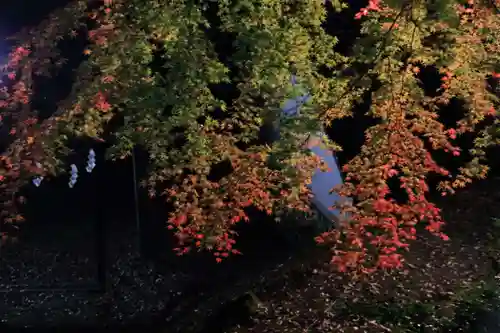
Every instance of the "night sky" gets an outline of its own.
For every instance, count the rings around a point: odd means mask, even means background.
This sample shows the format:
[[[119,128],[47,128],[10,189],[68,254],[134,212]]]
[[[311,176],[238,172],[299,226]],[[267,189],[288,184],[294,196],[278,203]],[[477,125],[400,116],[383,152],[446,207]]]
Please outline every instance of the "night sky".
[[[10,0],[1,2],[5,3],[0,9],[0,54],[3,55],[9,53],[8,46],[4,39],[18,31],[23,27],[36,25],[41,20],[49,14],[52,10],[69,2],[68,0]]]

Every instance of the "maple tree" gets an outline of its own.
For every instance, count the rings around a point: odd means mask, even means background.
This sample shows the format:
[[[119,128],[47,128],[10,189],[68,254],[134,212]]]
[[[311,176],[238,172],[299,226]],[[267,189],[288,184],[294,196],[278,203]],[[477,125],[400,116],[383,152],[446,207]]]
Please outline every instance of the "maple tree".
[[[308,182],[321,161],[304,145],[309,135],[342,118],[352,116],[352,108],[376,82],[369,115],[380,122],[367,130],[362,152],[344,166],[345,183],[337,192],[355,199],[354,204],[343,207],[350,219],[317,237],[317,242],[331,244],[334,254],[332,261],[341,271],[353,268],[367,272],[377,268],[399,267],[410,241],[414,239],[418,222],[445,240],[439,209],[428,200],[427,178],[432,172],[446,177],[438,186],[443,196],[486,174],[485,149],[498,143],[496,111],[498,98],[500,31],[499,0],[370,1],[353,18],[361,21],[361,34],[348,57],[336,51],[337,38],[326,33],[322,25],[329,11],[340,11],[347,5],[339,1],[234,0],[208,1],[107,0],[101,1],[73,1],[38,25],[14,36],[17,44],[3,69],[6,79],[0,91],[0,108],[3,121],[11,127],[12,142],[2,157],[1,184],[5,219],[8,224],[18,222],[19,188],[32,177],[57,175],[67,169],[64,163],[70,138],[85,137],[110,141],[109,158],[125,158],[137,144],[147,149],[152,163],[146,183],[152,195],[162,195],[175,206],[167,225],[179,239],[179,255],[196,248],[212,250],[217,262],[237,251],[233,226],[248,219],[246,208],[252,206],[278,217],[293,209],[310,213]],[[84,37],[86,41],[71,93],[59,102],[58,111],[45,118],[33,106],[33,88],[39,77],[52,76],[65,68],[65,60],[60,51],[59,40]],[[477,136],[468,162],[454,175],[435,162],[429,150],[442,150],[455,157],[463,153],[454,143],[458,136],[469,132]],[[295,93],[289,77],[294,72],[313,98],[294,119],[281,117],[281,103]],[[446,128],[439,120],[438,110],[456,97],[466,101],[467,115],[452,128]],[[442,85],[435,97],[426,96],[421,87],[421,68],[436,66],[442,74]],[[265,123],[280,123],[281,138],[270,146],[257,141],[260,127]],[[409,199],[402,203],[391,198],[388,181],[397,176]],[[209,176],[214,167],[225,161],[230,163],[232,171],[217,181]],[[107,123],[115,117],[123,117],[125,123],[105,136]],[[238,91],[230,100],[217,92],[217,88],[230,85]],[[220,36],[233,40],[229,49],[221,50]],[[324,143],[334,149],[340,149],[326,138]]]

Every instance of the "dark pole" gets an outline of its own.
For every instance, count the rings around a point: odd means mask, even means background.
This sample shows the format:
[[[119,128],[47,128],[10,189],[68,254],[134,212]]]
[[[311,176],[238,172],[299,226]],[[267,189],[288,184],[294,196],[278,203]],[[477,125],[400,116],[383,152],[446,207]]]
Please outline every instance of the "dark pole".
[[[108,288],[107,287],[107,282],[106,265],[107,261],[106,240],[106,229],[104,225],[104,220],[102,210],[99,206],[98,213],[96,217],[96,244],[97,266],[97,276],[99,285],[102,292],[106,292]]]
[[[96,173],[97,173],[96,185],[95,188],[97,201],[96,204],[96,212],[95,225],[96,239],[95,248],[97,259],[97,275],[98,283],[102,292],[108,292],[107,265],[107,246],[106,242],[107,238],[107,234],[105,210],[105,204],[106,200],[102,196],[99,186],[103,180],[101,174],[103,168],[99,168]]]
[[[134,200],[135,218],[137,234],[137,248],[140,254],[141,252],[142,254],[141,239],[141,228],[139,208],[138,193],[137,182],[136,159],[135,151],[134,153],[135,148],[132,148],[132,157],[131,155],[132,161],[133,184],[134,194]]]
[[[106,325],[109,321],[111,313],[112,301],[110,291],[110,281],[108,273],[109,266],[108,261],[108,248],[107,244],[108,234],[108,216],[106,216],[106,207],[108,193],[103,193],[103,189],[99,187],[106,184],[106,180],[103,174],[104,172],[104,161],[102,161],[103,166],[97,170],[95,190],[96,192],[96,216],[95,220],[96,240],[97,270],[97,275],[100,292],[103,296],[98,307],[98,319],[99,325]]]
[[[1,260],[2,249],[2,245],[4,237],[3,238],[2,230],[3,220],[4,219],[0,220],[0,258]]]

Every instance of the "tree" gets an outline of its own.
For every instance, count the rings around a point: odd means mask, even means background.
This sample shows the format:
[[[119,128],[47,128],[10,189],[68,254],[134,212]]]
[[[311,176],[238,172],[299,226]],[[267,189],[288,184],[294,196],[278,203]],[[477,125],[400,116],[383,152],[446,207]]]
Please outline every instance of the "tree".
[[[368,72],[381,86],[374,93],[370,114],[380,120],[380,124],[372,127],[366,132],[366,141],[360,154],[344,166],[347,182],[341,193],[358,198],[356,205],[350,209],[352,217],[342,230],[324,234],[317,240],[341,242],[347,248],[337,251],[333,259],[342,269],[362,267],[369,272],[378,267],[386,268],[399,267],[402,262],[402,251],[408,248],[410,241],[415,239],[417,223],[424,222],[427,230],[446,240],[447,236],[440,231],[443,224],[439,209],[426,198],[429,190],[426,180],[432,172],[447,177],[437,185],[443,196],[465,186],[475,178],[485,178],[488,168],[485,164],[486,148],[497,144],[497,118],[484,125],[485,118],[496,115],[498,100],[487,81],[488,77],[498,79],[499,40],[497,27],[499,23],[498,1],[413,1],[401,2],[372,0],[355,17],[359,19],[366,16],[362,30],[364,37],[357,46],[355,54],[358,61],[368,64]],[[457,136],[466,133],[475,134],[474,146],[468,153],[468,162],[454,174],[438,165],[428,150],[442,150],[454,156],[461,155],[460,148],[453,143]],[[439,120],[439,108],[449,103],[453,97],[463,99],[467,109],[464,116],[454,127],[446,128]],[[435,97],[425,96],[420,86],[419,73],[421,68],[435,66],[439,68],[442,84]],[[402,204],[390,198],[388,180],[397,176],[401,187],[405,190],[407,198]],[[326,113],[339,113],[336,107]]]
[[[328,35],[321,26],[328,12],[346,7],[338,1],[305,0],[301,1],[204,1],[108,0],[100,1],[73,1],[36,27],[16,35],[17,44],[4,68],[8,79],[0,100],[4,122],[11,124],[12,142],[3,157],[2,189],[7,223],[23,218],[16,212],[18,188],[31,177],[55,175],[63,171],[69,140],[78,136],[110,141],[109,158],[125,158],[138,144],[148,151],[152,163],[147,181],[151,196],[161,194],[175,206],[167,225],[179,238],[179,255],[196,248],[212,250],[218,262],[236,251],[233,225],[248,218],[245,208],[252,206],[278,217],[292,209],[308,212],[310,174],[322,163],[303,145],[309,133],[351,114],[353,105],[376,83],[370,115],[380,122],[368,130],[361,153],[344,167],[347,182],[338,192],[356,199],[354,205],[344,208],[351,216],[340,228],[322,234],[316,241],[331,244],[335,252],[333,262],[342,270],[354,268],[366,271],[400,266],[402,259],[401,252],[415,236],[416,223],[425,223],[428,230],[443,237],[439,210],[427,200],[426,176],[434,172],[449,177],[438,186],[445,194],[488,172],[483,162],[486,148],[497,143],[496,120],[480,131],[477,126],[494,113],[497,102],[484,79],[498,79],[499,21],[495,1],[471,1],[462,5],[453,0],[423,1],[370,1],[354,18],[362,20],[362,35],[349,58],[335,51],[336,37]],[[60,40],[83,38],[87,42],[70,94],[60,101],[58,111],[44,119],[32,103],[40,76],[52,76],[66,67],[60,48]],[[455,156],[461,152],[453,143],[456,136],[470,131],[477,136],[469,163],[454,175],[436,164],[423,142],[428,141],[434,150],[445,150]],[[295,72],[314,99],[295,119],[280,119],[280,103],[294,92],[289,77]],[[446,128],[437,119],[439,106],[448,103],[453,96],[467,100],[468,112],[455,128]],[[419,85],[419,68],[438,65],[443,74],[442,95],[426,97]],[[265,123],[281,122],[281,139],[269,146],[258,140],[259,128]],[[388,180],[397,176],[408,195],[407,202],[399,203],[389,197]],[[232,171],[216,180],[211,172],[225,162],[230,163]],[[109,128],[109,121],[117,116],[123,118],[125,125]],[[223,45],[221,38],[232,41]],[[333,142],[324,142],[337,149]]]

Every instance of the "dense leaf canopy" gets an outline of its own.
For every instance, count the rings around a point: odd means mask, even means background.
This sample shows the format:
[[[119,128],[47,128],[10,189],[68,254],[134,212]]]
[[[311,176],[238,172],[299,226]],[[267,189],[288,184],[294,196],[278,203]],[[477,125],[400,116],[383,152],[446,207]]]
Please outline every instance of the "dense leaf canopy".
[[[22,219],[16,213],[18,188],[33,177],[55,175],[69,168],[64,163],[69,141],[79,137],[110,141],[109,158],[125,158],[136,145],[146,149],[151,159],[149,177],[145,182],[152,195],[161,194],[175,206],[168,224],[179,238],[179,254],[196,247],[212,249],[218,261],[236,251],[232,225],[248,218],[245,208],[253,206],[278,217],[290,209],[308,212],[310,195],[307,183],[319,162],[304,145],[309,135],[351,114],[353,106],[369,90],[373,101],[369,113],[378,123],[366,131],[366,141],[359,155],[344,166],[346,184],[339,192],[356,199],[354,205],[345,208],[352,218],[339,228],[320,235],[317,242],[333,242],[337,267],[393,267],[401,265],[401,252],[415,236],[415,225],[420,222],[442,237],[440,211],[428,201],[426,179],[431,172],[445,176],[438,189],[445,195],[479,177],[485,177],[484,148],[497,144],[495,111],[498,106],[494,90],[499,78],[500,22],[496,1],[382,1],[372,0],[353,17],[362,21],[361,38],[355,41],[349,56],[336,52],[337,38],[325,32],[323,24],[329,14],[346,7],[338,1],[307,0],[211,1],[104,0],[91,2],[75,0],[36,27],[20,32],[15,38],[17,44],[5,66],[5,86],[0,92],[0,106],[5,124],[10,124],[13,141],[3,156],[2,187],[7,223]],[[60,101],[57,110],[47,117],[34,106],[42,76],[54,77],[67,68],[65,57],[60,44],[71,39],[86,41],[80,52],[71,92]],[[454,175],[434,161],[429,150],[441,150],[457,157],[461,152],[454,139],[465,132],[475,133],[475,146],[468,154],[468,162]],[[294,73],[313,98],[296,118],[281,117],[282,101],[297,94],[289,79]],[[445,127],[438,119],[438,109],[455,97],[464,100],[467,110],[464,118],[452,127]],[[426,95],[422,88],[420,70],[432,66],[440,69],[443,84],[433,96]],[[258,136],[261,125],[280,123],[281,139],[267,146]],[[388,181],[397,176],[408,197],[403,203],[391,198]],[[230,162],[231,172],[216,179],[210,175],[223,162]],[[121,126],[110,126],[110,119],[122,119]],[[325,144],[336,150],[340,147],[325,139]]]

